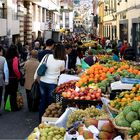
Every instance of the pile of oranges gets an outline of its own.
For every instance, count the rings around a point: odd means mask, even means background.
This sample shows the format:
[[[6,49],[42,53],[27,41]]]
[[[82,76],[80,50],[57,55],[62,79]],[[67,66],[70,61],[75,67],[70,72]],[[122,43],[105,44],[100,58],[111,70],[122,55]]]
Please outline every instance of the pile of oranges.
[[[133,66],[129,66],[128,64],[124,64],[120,66],[115,65],[111,67],[108,67],[98,63],[97,63],[93,65],[82,74],[79,80],[79,81],[76,82],[76,86],[78,87],[85,86],[92,83],[98,83],[102,81],[107,79],[107,74],[115,74],[116,72],[120,72],[124,70],[126,70],[131,73],[134,74],[139,75],[140,77],[140,72],[139,70],[134,68]]]

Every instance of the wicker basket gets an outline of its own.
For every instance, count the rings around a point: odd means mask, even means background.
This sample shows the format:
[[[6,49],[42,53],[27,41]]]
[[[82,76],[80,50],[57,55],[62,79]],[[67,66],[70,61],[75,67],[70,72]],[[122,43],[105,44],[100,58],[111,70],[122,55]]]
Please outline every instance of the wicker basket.
[[[115,122],[115,119],[113,118],[109,118],[112,122],[112,123],[114,126],[118,131],[119,132],[123,134],[124,135],[124,139],[126,140],[130,140],[129,139],[128,131],[133,129],[129,128],[131,127],[125,127],[117,126]]]
[[[108,106],[108,107],[111,113],[116,114],[118,114],[120,111],[119,110],[114,108],[109,105]]]

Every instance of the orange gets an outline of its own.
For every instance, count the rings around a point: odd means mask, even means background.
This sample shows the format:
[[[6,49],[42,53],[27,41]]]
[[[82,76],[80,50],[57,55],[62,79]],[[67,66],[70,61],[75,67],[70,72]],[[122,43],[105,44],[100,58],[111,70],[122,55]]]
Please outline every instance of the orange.
[[[127,94],[124,95],[125,98],[129,98],[129,95]]]
[[[129,95],[132,100],[135,96],[135,95],[136,94],[132,93]]]
[[[122,98],[121,101],[122,102],[126,102],[128,100],[126,98]]]

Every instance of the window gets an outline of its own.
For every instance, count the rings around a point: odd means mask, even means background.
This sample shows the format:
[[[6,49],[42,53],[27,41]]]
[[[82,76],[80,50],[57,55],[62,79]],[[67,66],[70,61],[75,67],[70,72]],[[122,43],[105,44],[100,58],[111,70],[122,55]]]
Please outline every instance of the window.
[[[12,1],[12,19],[15,20],[16,20],[18,16],[17,15],[17,0],[13,0],[15,1]]]
[[[42,12],[42,22],[45,22],[45,9],[43,7]]]
[[[3,4],[0,4],[0,18],[6,18],[6,17],[7,13],[6,15],[7,11],[5,5],[5,3],[1,3]]]

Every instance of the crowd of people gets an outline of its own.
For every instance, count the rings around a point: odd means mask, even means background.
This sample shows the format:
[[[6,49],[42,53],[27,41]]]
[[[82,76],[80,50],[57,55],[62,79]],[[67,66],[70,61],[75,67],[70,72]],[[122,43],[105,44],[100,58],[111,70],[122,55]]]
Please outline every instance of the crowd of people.
[[[24,75],[25,81],[24,86],[26,90],[27,102],[29,111],[33,111],[30,105],[31,98],[30,100],[30,94],[32,85],[36,80],[39,84],[39,95],[40,100],[39,105],[39,117],[40,121],[43,114],[44,114],[45,110],[53,101],[53,97],[52,92],[56,88],[60,74],[62,73],[73,74],[78,74],[82,70],[77,66],[81,65],[82,61],[86,62],[90,66],[99,61],[97,56],[96,56],[95,52],[98,48],[99,44],[104,49],[112,49],[112,59],[118,62],[123,59],[130,60],[135,60],[135,53],[133,48],[128,44],[126,40],[122,42],[120,41],[116,42],[112,42],[108,39],[103,38],[101,41],[101,39],[97,40],[93,47],[85,48],[81,49],[82,41],[78,40],[71,41],[71,40],[64,42],[55,42],[51,39],[46,40],[44,47],[38,40],[33,43],[26,43],[23,47],[20,42],[16,45],[13,44],[7,49],[5,54],[2,52],[4,51],[2,45],[0,45],[0,105],[1,105],[3,89],[5,86],[4,101],[5,105],[7,98],[9,94],[10,96],[11,111],[18,111],[16,99],[18,88],[19,82],[20,84],[20,80]],[[40,65],[45,62],[47,69],[44,76],[38,76],[37,72],[40,66]],[[24,72],[21,71],[21,65],[23,68]]]

